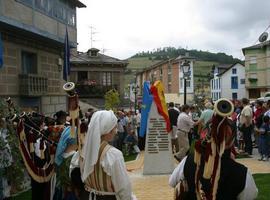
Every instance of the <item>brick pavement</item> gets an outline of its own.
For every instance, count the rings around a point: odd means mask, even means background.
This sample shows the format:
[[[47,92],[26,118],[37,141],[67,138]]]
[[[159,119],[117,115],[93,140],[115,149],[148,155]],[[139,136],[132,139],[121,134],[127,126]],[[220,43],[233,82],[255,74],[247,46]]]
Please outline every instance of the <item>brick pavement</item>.
[[[126,163],[127,169],[132,182],[132,186],[133,192],[136,196],[138,200],[172,200],[173,198],[174,190],[168,186],[169,175],[149,175],[145,176],[142,174],[143,168],[144,152],[140,153],[135,161],[131,161]],[[256,154],[251,158],[247,158],[237,159],[238,162],[243,164],[248,167],[252,174],[257,173],[270,173],[270,161],[266,162],[258,161],[259,156]]]

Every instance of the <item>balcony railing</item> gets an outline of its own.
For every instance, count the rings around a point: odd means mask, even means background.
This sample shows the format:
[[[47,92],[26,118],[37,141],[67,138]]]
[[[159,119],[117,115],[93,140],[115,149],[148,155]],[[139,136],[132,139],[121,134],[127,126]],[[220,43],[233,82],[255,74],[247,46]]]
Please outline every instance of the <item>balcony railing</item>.
[[[111,85],[107,86],[95,84],[96,85],[76,84],[76,90],[80,98],[81,97],[86,97],[99,98],[103,98],[107,91],[114,89],[118,90],[118,86],[116,85]]]
[[[34,74],[19,74],[19,91],[20,95],[25,96],[41,96],[47,93],[48,89],[48,79],[42,76]]]

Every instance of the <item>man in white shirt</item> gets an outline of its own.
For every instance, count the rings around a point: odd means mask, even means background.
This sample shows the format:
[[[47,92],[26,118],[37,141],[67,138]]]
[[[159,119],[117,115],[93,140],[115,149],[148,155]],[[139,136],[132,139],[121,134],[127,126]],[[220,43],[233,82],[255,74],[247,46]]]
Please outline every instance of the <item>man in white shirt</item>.
[[[194,123],[189,115],[190,110],[190,106],[188,105],[183,105],[182,107],[182,111],[179,115],[177,121],[177,133],[179,149],[179,153],[173,157],[179,161],[179,162],[183,159],[187,152],[189,148],[189,146],[188,135],[191,129],[192,128],[193,128],[195,121]]]
[[[249,104],[249,100],[245,98],[242,99],[243,110],[241,111],[240,120],[240,130],[243,134],[244,141],[245,145],[245,152],[246,152],[250,155],[252,155],[252,135],[253,127],[252,123],[253,113],[251,108]]]

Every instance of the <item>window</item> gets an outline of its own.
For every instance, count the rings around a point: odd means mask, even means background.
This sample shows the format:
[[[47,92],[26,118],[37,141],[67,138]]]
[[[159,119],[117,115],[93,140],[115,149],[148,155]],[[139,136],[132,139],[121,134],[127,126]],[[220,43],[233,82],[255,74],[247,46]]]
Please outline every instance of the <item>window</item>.
[[[256,70],[257,68],[257,61],[256,56],[251,56],[250,59],[249,66],[249,70]]]
[[[256,58],[258,57],[254,56],[250,56],[249,61],[250,59],[250,64],[257,64],[257,59]]]
[[[238,77],[231,77],[231,89],[238,89]]]
[[[256,99],[254,98],[259,98],[260,96],[260,90],[256,89],[249,89],[249,98]]]
[[[169,63],[168,68],[168,74],[171,74],[171,65]]]
[[[238,98],[237,95],[237,93],[232,93],[232,99],[234,100]]]
[[[112,73],[110,72],[103,72],[102,78],[102,82],[103,86],[108,86],[112,85]]]
[[[168,93],[171,93],[171,83],[169,83],[168,86]]]
[[[214,82],[213,78],[211,81],[211,88],[214,89],[214,87],[212,86],[214,86],[213,82]]]
[[[191,81],[187,79],[186,82],[186,87],[189,88],[191,87]]]
[[[79,81],[83,81],[88,79],[88,73],[85,71],[78,71],[78,76],[77,80]]]
[[[25,74],[37,74],[37,55],[34,53],[22,51],[21,55],[21,59],[22,73]]]
[[[240,79],[240,84],[245,84],[245,79]]]
[[[237,74],[237,69],[235,68],[232,69],[232,74]]]
[[[168,74],[168,82],[171,82],[172,81],[171,74]]]

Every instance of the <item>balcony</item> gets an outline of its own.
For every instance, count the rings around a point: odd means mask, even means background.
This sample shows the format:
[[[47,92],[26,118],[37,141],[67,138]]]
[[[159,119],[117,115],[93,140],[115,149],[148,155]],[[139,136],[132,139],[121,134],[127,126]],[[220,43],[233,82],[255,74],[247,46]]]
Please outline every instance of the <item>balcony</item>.
[[[46,94],[48,90],[48,79],[42,76],[35,74],[19,74],[19,92],[21,96],[41,96]]]
[[[81,97],[87,98],[85,97],[94,98],[103,98],[107,91],[114,89],[118,90],[118,86],[116,85],[111,85],[107,86],[95,84],[91,85],[85,84],[76,84],[76,90],[80,98]]]

